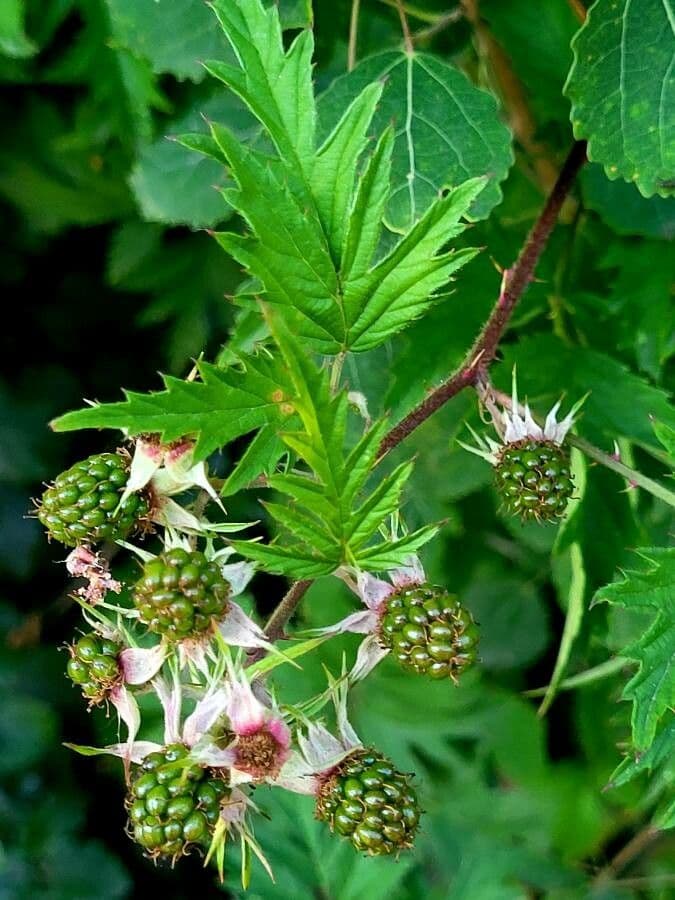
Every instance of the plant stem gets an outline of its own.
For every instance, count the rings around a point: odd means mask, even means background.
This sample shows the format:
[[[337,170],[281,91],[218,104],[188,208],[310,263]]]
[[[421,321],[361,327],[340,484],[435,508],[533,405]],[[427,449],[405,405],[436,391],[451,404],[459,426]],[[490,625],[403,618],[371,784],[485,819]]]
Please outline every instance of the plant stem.
[[[265,627],[265,634],[269,641],[273,642],[283,637],[285,626],[292,616],[301,600],[313,582],[310,580],[300,580],[292,584],[290,588],[276,608],[270,617]]]
[[[359,15],[360,11],[360,0],[352,0],[351,14],[350,19],[349,37],[347,61],[347,71],[352,71],[356,63],[358,32]]]
[[[398,11],[402,29],[404,42],[405,52],[411,57],[414,53],[414,48],[411,34],[402,0],[396,0],[396,7]]]
[[[675,508],[675,493],[660,483],[644,475],[638,471],[626,465],[611,455],[604,452],[584,439],[573,434],[569,434],[566,439],[571,445],[576,447],[586,455],[625,478],[631,487],[640,487]]]
[[[614,880],[615,876],[623,870],[648,848],[663,832],[650,823],[640,830],[613,858],[609,864],[600,871],[593,881],[594,885],[600,885]]]
[[[459,7],[452,10],[448,13],[440,16],[437,21],[420,30],[413,33],[412,38],[413,44],[423,43],[430,40],[449,26],[460,20],[464,16],[464,11]]]
[[[533,277],[536,266],[558,217],[559,212],[579,170],[586,160],[586,144],[581,140],[573,145],[544,208],[531,230],[513,267],[504,272],[500,294],[491,314],[473,346],[456,372],[431,393],[384,437],[379,450],[380,458],[395,447],[436,411],[463,389],[473,384],[495,358],[499,343],[517,304]]]
[[[594,667],[562,680],[558,686],[559,691],[569,690],[587,685],[615,674],[630,664],[630,661],[622,657],[614,657]],[[541,688],[531,689],[523,692],[523,696],[531,698],[544,697],[551,686],[546,686]]]

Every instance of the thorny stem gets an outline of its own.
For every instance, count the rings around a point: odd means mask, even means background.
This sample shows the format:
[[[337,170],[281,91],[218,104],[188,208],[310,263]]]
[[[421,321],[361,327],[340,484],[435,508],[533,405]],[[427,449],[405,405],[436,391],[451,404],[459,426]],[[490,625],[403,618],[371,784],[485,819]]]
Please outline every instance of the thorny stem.
[[[650,823],[639,831],[613,858],[609,864],[598,873],[593,882],[597,886],[614,880],[615,876],[622,871],[651,845],[662,834],[661,830]]]
[[[293,614],[299,603],[302,598],[312,584],[312,580],[299,580],[293,584],[276,608],[265,626],[265,635],[271,643],[283,637],[285,626]]]
[[[475,384],[495,357],[499,343],[515,307],[533,277],[535,268],[557,219],[558,214],[579,170],[586,160],[586,143],[581,141],[574,144],[543,210],[529,234],[518,258],[513,267],[505,272],[499,297],[490,316],[476,341],[458,370],[432,393],[385,436],[379,448],[379,458],[395,447],[444,404],[466,387]],[[294,583],[274,611],[265,628],[265,634],[271,642],[283,635],[285,627],[311,584],[312,580],[301,580]],[[395,0],[405,27],[404,33],[410,36],[401,0]],[[258,657],[251,655],[251,661]]]
[[[378,455],[383,456],[402,441],[435,412],[463,389],[474,384],[494,359],[501,339],[517,304],[533,277],[536,266],[558,217],[559,212],[579,170],[586,160],[586,144],[581,140],[573,145],[543,210],[530,232],[513,267],[504,272],[500,294],[491,314],[474,344],[456,372],[431,393],[384,437]]]
[[[352,0],[349,33],[348,53],[347,58],[347,71],[352,71],[355,66],[356,61],[358,34],[358,28],[360,8],[360,0]]]

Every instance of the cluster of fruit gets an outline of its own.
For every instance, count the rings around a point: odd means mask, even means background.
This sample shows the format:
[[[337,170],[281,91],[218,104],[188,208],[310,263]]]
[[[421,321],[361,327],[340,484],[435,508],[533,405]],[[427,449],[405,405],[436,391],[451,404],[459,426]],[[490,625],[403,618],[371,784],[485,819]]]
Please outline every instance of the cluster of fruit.
[[[132,727],[129,723],[128,777],[129,833],[151,857],[175,860],[196,848],[208,853],[220,822],[237,819],[232,810],[246,796],[235,786],[233,765],[196,756],[189,742],[172,741],[143,756],[134,755]],[[142,550],[142,574],[130,589],[131,607],[117,607],[119,615],[129,617],[144,634],[160,636],[153,676],[171,659],[174,675],[185,663],[178,650],[198,644],[217,658],[215,637],[233,608],[233,589],[221,560],[232,551],[214,552],[211,537],[202,552],[194,535],[185,541],[167,540],[156,556]],[[92,456],[62,473],[45,491],[36,513],[51,537],[74,549],[79,561],[94,560],[96,576],[105,587],[118,584],[107,576],[106,564],[92,549],[102,542],[122,542],[135,533],[151,531],[153,507],[159,502],[153,481],[130,490],[131,456],[121,450]],[[400,773],[384,755],[353,741],[345,743],[338,762],[308,773],[313,783],[317,818],[327,823],[331,831],[348,839],[356,849],[371,855],[396,854],[412,845],[421,813],[410,775]],[[469,612],[446,590],[408,576],[404,580],[378,584],[385,590],[372,615],[371,641],[377,645],[376,660],[388,652],[406,671],[452,681],[477,660],[478,629]],[[561,443],[542,434],[505,441],[502,447],[483,441],[478,452],[494,464],[496,482],[507,510],[526,520],[560,517],[573,490],[568,455]],[[96,593],[84,615],[95,629],[77,638],[71,646],[66,672],[92,706],[111,701],[120,709],[127,701],[125,691],[145,679],[126,670],[122,657],[130,652],[127,630],[99,625],[104,617],[93,618]],[[239,748],[230,759],[242,761],[248,751],[264,744],[268,753],[259,754],[246,779],[284,786],[282,745],[267,726],[237,733],[231,720],[224,730]],[[203,694],[212,694],[206,651],[201,658],[208,679]],[[229,674],[224,679],[220,691],[227,695]],[[249,633],[264,636],[252,621]],[[510,420],[518,432],[517,415]],[[86,575],[86,567],[71,571]],[[288,727],[280,720],[281,735]],[[244,613],[236,608],[239,623]]]

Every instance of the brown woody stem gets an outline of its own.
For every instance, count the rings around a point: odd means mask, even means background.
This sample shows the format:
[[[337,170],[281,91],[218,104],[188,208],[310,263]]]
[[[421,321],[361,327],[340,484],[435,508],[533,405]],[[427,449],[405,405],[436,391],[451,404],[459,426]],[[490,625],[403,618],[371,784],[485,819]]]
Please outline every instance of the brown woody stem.
[[[278,605],[269,619],[265,627],[265,634],[269,641],[273,642],[280,639],[284,636],[284,632],[285,626],[291,617],[303,597],[313,582],[309,580],[300,580],[292,584],[290,588]]]
[[[586,160],[586,143],[578,140],[573,146],[568,156],[542,212],[532,228],[514,265],[504,272],[500,294],[491,314],[474,344],[455,373],[432,392],[385,436],[380,446],[380,458],[396,446],[442,406],[463,389],[474,384],[479,376],[495,358],[499,343],[517,304],[533,277],[536,266],[558,217],[561,208],[571,188],[577,173]]]

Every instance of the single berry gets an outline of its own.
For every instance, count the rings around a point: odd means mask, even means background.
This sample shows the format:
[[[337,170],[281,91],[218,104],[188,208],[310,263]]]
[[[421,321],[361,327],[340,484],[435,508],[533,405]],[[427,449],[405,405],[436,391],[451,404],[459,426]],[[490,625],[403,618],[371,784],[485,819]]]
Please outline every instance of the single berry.
[[[411,786],[411,776],[398,772],[389,760],[377,751],[370,749],[359,749],[354,751],[326,776],[321,785],[316,800],[316,815],[319,820],[326,821],[333,832],[348,838],[356,849],[374,856],[396,853],[412,846],[420,815],[416,793]]]
[[[137,768],[131,782],[126,804],[129,816],[129,831],[134,840],[144,848],[149,857],[175,860],[186,854],[193,848],[208,849],[221,811],[222,804],[231,792],[223,778],[212,776],[207,770],[189,762],[187,748],[181,744],[170,744],[159,751],[150,753]]]
[[[44,492],[37,515],[51,537],[68,546],[97,543],[106,540],[112,541],[124,538],[148,512],[148,500],[141,494],[132,494],[120,506],[120,498],[128,479],[129,469],[129,459],[119,453],[100,453],[83,460],[60,474]]]
[[[71,656],[67,665],[67,674],[76,685],[80,686],[84,697],[92,704],[97,704],[103,701],[113,686],[122,680],[122,674],[118,662],[118,657],[122,647],[114,641],[92,632],[82,636],[69,648]]]
[[[142,622],[151,630],[174,639],[198,636],[208,630],[213,620],[223,619],[228,607],[228,599],[231,589],[228,581],[224,579],[217,563],[209,560],[199,551],[189,552],[181,548],[174,548],[145,563],[140,580],[135,585],[133,598]]]
[[[556,519],[564,513],[573,491],[573,483],[568,452],[555,442],[529,439],[507,444],[501,449],[495,468],[496,485],[508,513],[520,516],[523,521]]]
[[[449,594],[442,588],[424,584],[405,587],[394,592],[386,601],[379,624],[378,636],[381,645],[391,651],[395,659],[405,668],[420,674],[425,674],[435,679],[451,678],[456,679],[460,671],[477,660],[478,628],[468,611],[463,608],[456,596]]]

